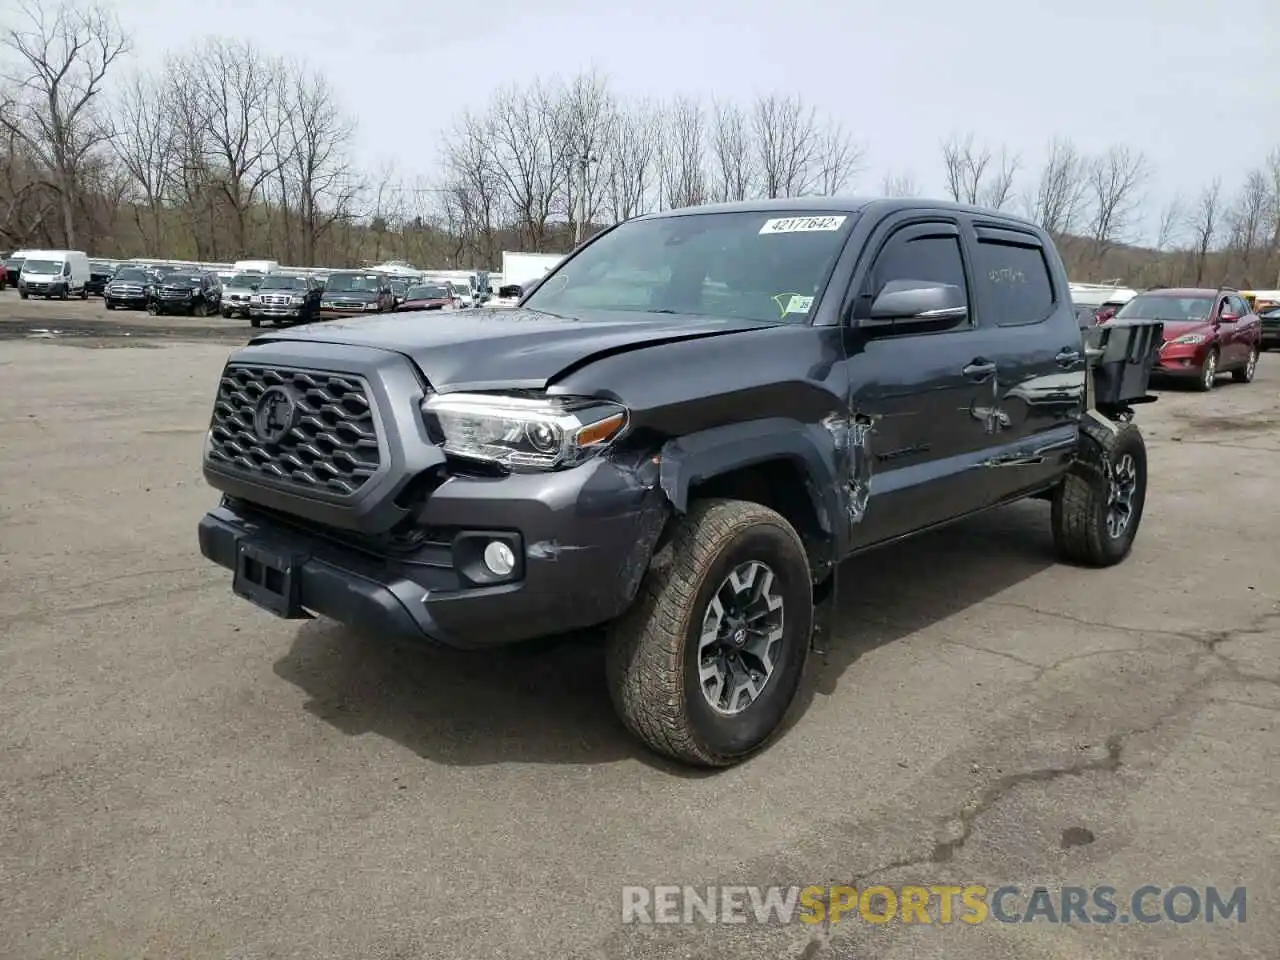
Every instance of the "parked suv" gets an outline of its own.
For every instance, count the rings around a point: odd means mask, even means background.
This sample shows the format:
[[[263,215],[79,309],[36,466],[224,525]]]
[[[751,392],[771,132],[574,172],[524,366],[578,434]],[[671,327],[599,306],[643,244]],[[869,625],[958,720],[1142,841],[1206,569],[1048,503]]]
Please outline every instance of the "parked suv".
[[[321,290],[318,284],[307,276],[283,274],[271,274],[266,276],[250,299],[250,323],[252,327],[259,327],[264,319],[269,319],[276,325],[304,323],[319,319]]]
[[[165,314],[176,313],[200,317],[217,314],[220,310],[221,290],[217,277],[207,273],[172,272],[155,281],[153,285],[153,293],[147,305],[148,312],[155,314]]]
[[[151,286],[154,281],[152,274],[144,268],[125,265],[120,268],[104,288],[104,306],[107,311],[122,308],[144,309],[151,298]]]
[[[120,266],[112,261],[89,260],[90,276],[89,282],[85,285],[89,296],[102,296],[106,287]]]
[[[1101,567],[1120,562],[1130,551],[1144,510],[1148,456],[1130,404],[1142,400],[1159,336],[1158,322],[1090,327],[1087,347],[1072,307],[1064,267],[1047,233],[1028,222],[988,210],[917,200],[842,201],[815,198],[729,204],[651,214],[606,229],[567,257],[512,310],[479,309],[458,323],[424,323],[397,316],[267,333],[231,355],[221,375],[204,452],[204,476],[224,497],[198,524],[201,552],[231,570],[233,592],[287,619],[325,614],[368,631],[472,650],[602,624],[610,695],[626,725],[654,749],[690,763],[718,767],[741,760],[768,740],[795,697],[811,642],[816,602],[838,593],[837,566],[850,555],[1025,497],[1049,499],[1055,543],[1065,560]]]
[[[1246,383],[1253,381],[1261,347],[1262,323],[1237,290],[1193,288],[1166,288],[1146,291],[1131,300],[1115,313],[1115,320],[1162,320],[1165,341],[1155,371],[1158,376],[1192,380],[1200,391],[1212,390],[1219,374],[1229,371],[1237,382]]]
[[[321,302],[321,313],[327,316],[348,316],[365,313],[378,313],[394,310],[395,304],[389,277],[384,274],[366,271],[341,271],[328,274]]]
[[[224,283],[220,312],[223,318],[250,317],[250,300],[257,291],[265,276],[259,273],[238,273]]]

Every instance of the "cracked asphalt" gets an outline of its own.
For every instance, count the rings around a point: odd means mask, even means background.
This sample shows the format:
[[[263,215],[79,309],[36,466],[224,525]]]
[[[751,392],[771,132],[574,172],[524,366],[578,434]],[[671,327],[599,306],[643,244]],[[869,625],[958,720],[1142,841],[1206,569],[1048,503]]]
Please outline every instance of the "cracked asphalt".
[[[483,655],[420,653],[352,634],[329,622],[282,623],[231,596],[229,577],[197,556],[195,521],[217,499],[199,477],[199,452],[218,370],[239,331],[193,343],[180,334],[94,327],[83,305],[36,305],[79,317],[80,335],[34,334],[0,293],[0,448],[0,956],[16,958],[572,958],[614,960],[801,958],[1045,958],[1275,958],[1280,940],[1280,593],[1277,495],[1280,472],[1280,354],[1264,355],[1256,382],[1200,395],[1172,389],[1138,415],[1151,445],[1152,487],[1134,555],[1105,573],[1054,564],[1045,503],[1025,503],[850,563],[842,575],[838,627],[812,661],[802,707],[783,739],[747,765],[709,776],[672,768],[637,749],[611,713],[592,636]],[[1079,885],[1248,886],[1247,922],[1136,925],[968,924],[623,926],[623,884]]]

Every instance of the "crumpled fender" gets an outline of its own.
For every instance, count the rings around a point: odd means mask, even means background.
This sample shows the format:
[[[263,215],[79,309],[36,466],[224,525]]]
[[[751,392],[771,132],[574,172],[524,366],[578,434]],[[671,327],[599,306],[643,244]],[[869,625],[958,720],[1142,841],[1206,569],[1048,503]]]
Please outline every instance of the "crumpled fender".
[[[690,490],[694,485],[730,471],[776,460],[790,460],[798,465],[806,479],[806,490],[823,533],[839,557],[845,549],[845,525],[838,520],[845,514],[842,499],[843,447],[836,432],[826,424],[807,424],[787,418],[767,418],[716,427],[671,440],[660,451],[659,485],[678,512],[687,511]]]

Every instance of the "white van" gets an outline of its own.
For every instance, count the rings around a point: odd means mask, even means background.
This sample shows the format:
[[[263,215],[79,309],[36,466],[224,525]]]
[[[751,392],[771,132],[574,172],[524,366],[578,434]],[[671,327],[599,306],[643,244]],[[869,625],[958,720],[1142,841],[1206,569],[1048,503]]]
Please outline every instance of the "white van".
[[[264,260],[245,260],[235,262],[232,269],[234,274],[245,273],[261,273],[266,274],[278,272],[280,268],[278,261]]]
[[[29,250],[23,262],[18,285],[20,298],[25,299],[32,295],[65,299],[72,295],[87,300],[90,271],[88,259],[83,251],[47,250]]]

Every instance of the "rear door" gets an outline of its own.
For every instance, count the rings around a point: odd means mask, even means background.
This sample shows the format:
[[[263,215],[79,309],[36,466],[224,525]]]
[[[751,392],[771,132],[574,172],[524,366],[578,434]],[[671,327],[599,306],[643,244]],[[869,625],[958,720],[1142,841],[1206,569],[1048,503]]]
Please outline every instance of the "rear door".
[[[1082,338],[1066,286],[1055,283],[1057,255],[1036,232],[1003,222],[986,222],[976,217],[965,237],[976,269],[973,294],[978,328],[994,341],[990,351],[997,369],[991,401],[999,415],[988,427],[989,450],[981,471],[985,473],[982,495],[989,504],[1044,487],[1060,475],[1061,465],[1075,448],[1077,419],[1083,403],[1086,367]]]

